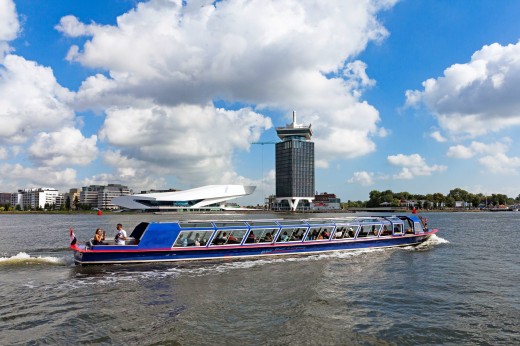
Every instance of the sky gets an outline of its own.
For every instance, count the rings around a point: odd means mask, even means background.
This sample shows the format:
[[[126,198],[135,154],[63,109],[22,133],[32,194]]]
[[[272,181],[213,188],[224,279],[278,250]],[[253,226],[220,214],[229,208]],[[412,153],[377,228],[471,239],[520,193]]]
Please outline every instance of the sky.
[[[406,191],[414,194],[445,193],[460,187],[472,193],[502,193],[514,198],[520,194],[520,0],[454,0],[292,0],[152,1],[118,0],[60,1],[0,0],[0,193],[33,187],[52,187],[63,191],[92,184],[122,183],[137,192],[150,189],[186,189],[211,184],[241,184],[258,186],[254,194],[236,201],[241,204],[263,204],[263,197],[275,193],[275,158],[273,141],[279,141],[274,128],[290,124],[295,110],[299,124],[311,124],[314,132],[317,193],[334,193],[342,200],[367,200],[370,190]]]

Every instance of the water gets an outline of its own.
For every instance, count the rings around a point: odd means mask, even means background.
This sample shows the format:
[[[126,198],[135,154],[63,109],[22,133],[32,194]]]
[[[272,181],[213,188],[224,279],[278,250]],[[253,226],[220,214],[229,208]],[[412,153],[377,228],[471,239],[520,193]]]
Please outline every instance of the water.
[[[68,229],[72,226],[79,240],[88,240],[98,226],[105,229],[111,237],[115,232],[115,223],[122,222],[128,232],[140,221],[195,217],[199,219],[217,217],[213,215],[139,215],[117,214],[100,216],[93,215],[0,215],[0,344],[66,344],[70,343],[172,345],[335,345],[358,344],[364,345],[455,344],[509,345],[520,343],[520,260],[518,255],[520,211],[499,213],[428,213],[429,224],[440,230],[439,234],[420,247],[350,252],[301,257],[280,257],[269,259],[173,264],[120,265],[81,267],[74,266],[68,246]],[[281,215],[232,215],[217,216],[226,219],[273,218]]]

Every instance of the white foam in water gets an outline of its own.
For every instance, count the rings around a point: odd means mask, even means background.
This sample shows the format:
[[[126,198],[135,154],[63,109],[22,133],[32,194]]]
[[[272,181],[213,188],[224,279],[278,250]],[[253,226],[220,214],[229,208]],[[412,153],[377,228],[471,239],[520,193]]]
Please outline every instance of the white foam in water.
[[[447,244],[450,242],[449,241],[436,235],[437,234],[434,234],[429,237],[429,239],[422,243],[416,246],[410,246],[404,247],[404,249],[409,250],[425,250],[440,244]]]
[[[41,264],[62,265],[69,265],[66,257],[39,256],[32,256],[24,252],[20,252],[14,256],[8,257],[0,257],[0,265],[12,265],[35,264]]]

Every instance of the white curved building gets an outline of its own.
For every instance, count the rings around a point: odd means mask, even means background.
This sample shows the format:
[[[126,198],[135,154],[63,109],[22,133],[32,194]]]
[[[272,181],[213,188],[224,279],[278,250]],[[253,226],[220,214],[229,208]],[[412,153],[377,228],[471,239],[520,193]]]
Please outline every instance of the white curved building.
[[[201,187],[187,190],[178,191],[131,195],[116,197],[111,202],[123,208],[134,210],[163,211],[202,210],[237,210],[237,207],[226,207],[226,203],[230,200],[252,194],[256,188],[255,186],[233,185],[209,185]]]

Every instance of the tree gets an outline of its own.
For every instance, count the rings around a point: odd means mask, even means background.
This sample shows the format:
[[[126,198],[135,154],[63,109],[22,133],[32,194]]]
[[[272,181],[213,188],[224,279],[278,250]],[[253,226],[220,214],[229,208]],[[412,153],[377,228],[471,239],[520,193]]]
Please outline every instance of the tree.
[[[73,200],[74,209],[78,209],[79,202],[78,197],[79,196],[74,196],[74,202]]]
[[[67,196],[65,203],[65,208],[66,210],[70,210],[71,208],[71,201],[70,196]]]

